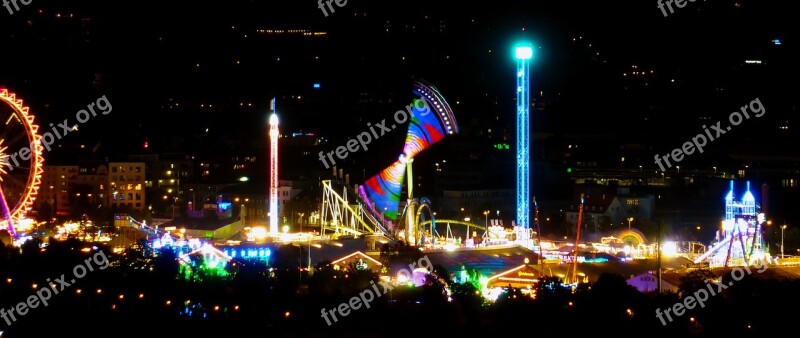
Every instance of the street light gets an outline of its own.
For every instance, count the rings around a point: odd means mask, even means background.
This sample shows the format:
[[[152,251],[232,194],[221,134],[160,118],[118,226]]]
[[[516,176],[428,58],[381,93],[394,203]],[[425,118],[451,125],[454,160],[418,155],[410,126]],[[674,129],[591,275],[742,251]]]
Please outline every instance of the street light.
[[[299,217],[300,229],[301,234],[303,231],[303,221],[304,213],[298,213]]]
[[[472,220],[468,217],[464,217],[464,219],[463,219],[466,224],[467,228],[467,232],[466,237],[467,239],[471,238],[470,233],[470,229],[469,222]]]
[[[631,228],[631,222],[635,219],[632,217],[630,217],[626,220],[628,220],[628,227],[630,231]]]
[[[484,211],[483,213],[485,217],[485,226],[488,230],[488,214],[491,212],[488,210]]]
[[[787,227],[787,225],[782,225],[781,230],[781,259],[784,259],[784,232]]]

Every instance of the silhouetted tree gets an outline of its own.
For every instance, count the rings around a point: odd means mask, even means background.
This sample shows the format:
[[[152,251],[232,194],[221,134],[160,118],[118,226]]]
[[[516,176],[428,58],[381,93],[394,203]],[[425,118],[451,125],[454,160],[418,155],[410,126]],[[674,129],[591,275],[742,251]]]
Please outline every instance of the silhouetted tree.
[[[158,251],[157,255],[153,260],[153,270],[157,279],[161,281],[166,281],[175,280],[179,272],[179,264],[176,253],[170,248],[163,248]]]
[[[706,289],[706,280],[716,279],[716,277],[712,271],[707,269],[700,269],[691,272],[679,278],[680,282],[679,291],[681,296],[684,297],[687,295],[691,294],[700,289]]]

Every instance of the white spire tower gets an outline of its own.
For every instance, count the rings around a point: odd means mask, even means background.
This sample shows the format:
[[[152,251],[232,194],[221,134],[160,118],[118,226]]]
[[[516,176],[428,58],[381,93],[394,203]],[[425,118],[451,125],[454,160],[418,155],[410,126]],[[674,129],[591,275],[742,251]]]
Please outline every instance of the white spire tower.
[[[271,109],[272,113],[269,119],[269,139],[270,143],[269,160],[269,230],[271,234],[276,234],[279,232],[278,221],[278,187],[279,183],[278,174],[278,151],[279,129],[279,122],[276,110],[276,100],[274,97],[271,101]]]

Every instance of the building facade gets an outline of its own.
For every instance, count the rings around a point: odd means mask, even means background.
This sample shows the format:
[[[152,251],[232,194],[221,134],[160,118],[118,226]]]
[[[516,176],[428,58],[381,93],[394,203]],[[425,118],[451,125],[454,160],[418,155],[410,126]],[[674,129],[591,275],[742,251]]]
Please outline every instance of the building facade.
[[[79,172],[77,178],[78,184],[74,192],[77,198],[79,205],[84,205],[94,207],[108,206],[109,202],[108,198],[109,194],[109,173],[107,164],[101,163],[99,164],[84,164],[80,166]]]
[[[109,195],[110,201],[109,205],[113,208],[127,207],[136,210],[142,210],[146,208],[145,199],[145,164],[142,162],[109,162],[109,187],[110,191]]]
[[[36,203],[39,209],[46,206],[52,209],[54,215],[59,215],[64,216],[69,215],[72,209],[75,199],[70,195],[71,189],[74,189],[78,182],[79,166],[43,166],[42,183],[38,192]]]

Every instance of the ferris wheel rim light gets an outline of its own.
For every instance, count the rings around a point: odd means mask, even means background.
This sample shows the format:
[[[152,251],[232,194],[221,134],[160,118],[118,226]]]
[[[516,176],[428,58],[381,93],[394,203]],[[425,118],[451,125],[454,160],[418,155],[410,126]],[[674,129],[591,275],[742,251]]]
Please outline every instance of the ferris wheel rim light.
[[[4,102],[12,109],[13,113],[19,116],[21,124],[25,130],[28,142],[27,143],[28,148],[31,149],[30,165],[31,171],[28,177],[25,188],[19,201],[9,211],[10,215],[12,219],[20,219],[24,217],[24,213],[31,210],[39,189],[43,172],[43,147],[41,141],[41,136],[38,134],[39,126],[34,123],[34,117],[30,112],[29,107],[25,106],[22,99],[17,99],[16,94],[5,88],[0,88],[0,101]]]

